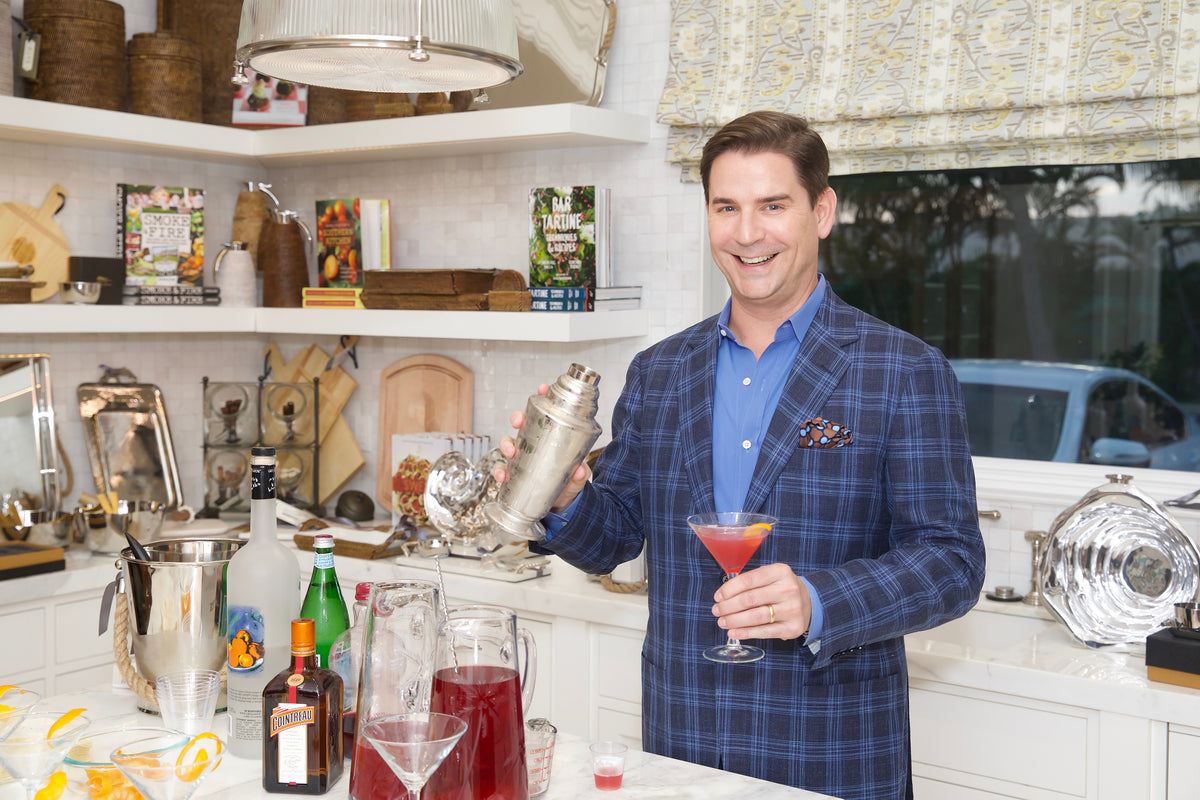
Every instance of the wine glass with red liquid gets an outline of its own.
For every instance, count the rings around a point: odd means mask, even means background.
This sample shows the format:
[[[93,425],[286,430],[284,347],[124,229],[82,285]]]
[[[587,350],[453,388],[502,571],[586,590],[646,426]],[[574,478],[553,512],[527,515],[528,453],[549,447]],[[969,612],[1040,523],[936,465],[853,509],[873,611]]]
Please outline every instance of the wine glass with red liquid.
[[[732,579],[739,574],[778,521],[774,517],[764,514],[744,512],[709,512],[689,516],[687,522],[703,543],[725,573],[725,580]],[[706,649],[702,654],[708,660],[720,663],[747,663],[759,660],[765,655],[761,648],[744,645],[730,636],[727,643]]]

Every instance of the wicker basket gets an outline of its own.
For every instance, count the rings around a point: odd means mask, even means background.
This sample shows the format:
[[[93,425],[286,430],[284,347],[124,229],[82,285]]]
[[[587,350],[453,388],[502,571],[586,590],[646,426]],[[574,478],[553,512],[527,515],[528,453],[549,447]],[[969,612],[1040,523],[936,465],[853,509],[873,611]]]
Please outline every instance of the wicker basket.
[[[130,112],[193,122],[203,121],[201,86],[200,50],[198,45],[186,38],[163,32],[137,33],[128,42],[128,55],[130,90]]]
[[[232,125],[232,112],[236,88],[230,80],[233,73],[233,62],[240,21],[242,0],[172,0],[166,4],[167,18],[165,28],[196,43],[200,50],[203,122],[211,124]]]
[[[348,91],[311,85],[308,87],[306,125],[312,125],[333,124],[347,121],[347,108],[346,104]]]
[[[347,91],[345,103],[346,107],[346,120],[351,121],[359,121],[414,116],[417,110],[407,94],[373,92]]]
[[[0,65],[13,65],[11,0],[0,0]],[[14,87],[14,74],[11,68],[4,69],[0,67],[0,95],[12,96]]]
[[[120,4],[106,0],[24,0],[24,17],[26,24],[41,36],[38,78],[25,80],[26,95],[34,99],[120,111],[125,109],[126,75],[124,9]]]

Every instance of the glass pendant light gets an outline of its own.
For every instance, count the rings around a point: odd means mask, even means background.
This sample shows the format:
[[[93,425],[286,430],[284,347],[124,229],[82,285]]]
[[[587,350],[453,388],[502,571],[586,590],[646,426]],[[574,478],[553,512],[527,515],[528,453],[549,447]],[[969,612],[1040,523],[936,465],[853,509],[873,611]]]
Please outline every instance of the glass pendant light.
[[[511,0],[244,0],[234,64],[234,83],[248,83],[245,68],[282,80],[325,87],[380,92],[431,92],[479,89],[508,83],[522,73]]]

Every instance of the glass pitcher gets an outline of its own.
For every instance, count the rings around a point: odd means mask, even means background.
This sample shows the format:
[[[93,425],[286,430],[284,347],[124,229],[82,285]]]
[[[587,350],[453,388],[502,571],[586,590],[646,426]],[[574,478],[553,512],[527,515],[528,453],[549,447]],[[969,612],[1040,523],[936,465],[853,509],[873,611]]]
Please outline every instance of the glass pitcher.
[[[516,614],[509,608],[473,605],[452,608],[439,626],[432,688],[431,711],[455,715],[468,723],[467,731],[426,785],[423,800],[528,800],[528,791],[523,720],[533,694],[537,652],[531,632],[516,625]],[[518,640],[524,645],[523,671],[518,669]]]
[[[399,580],[374,583],[368,599],[368,614],[363,639],[364,652],[359,683],[359,695],[349,789],[351,800],[404,800],[408,791],[361,732],[368,722],[382,716],[429,710],[431,685],[439,617],[437,584],[424,580]]]

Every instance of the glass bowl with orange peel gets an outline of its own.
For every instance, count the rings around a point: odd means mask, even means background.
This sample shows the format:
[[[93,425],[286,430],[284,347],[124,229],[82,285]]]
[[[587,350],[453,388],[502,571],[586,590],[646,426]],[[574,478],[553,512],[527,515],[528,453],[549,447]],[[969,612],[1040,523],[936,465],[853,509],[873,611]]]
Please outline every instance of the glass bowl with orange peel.
[[[110,753],[118,747],[133,740],[163,736],[162,747],[166,750],[182,747],[190,739],[186,734],[157,727],[133,724],[108,727],[86,733],[68,753],[63,763],[63,769],[66,774],[68,785],[76,795],[93,800],[144,800],[141,795],[110,759]]]

